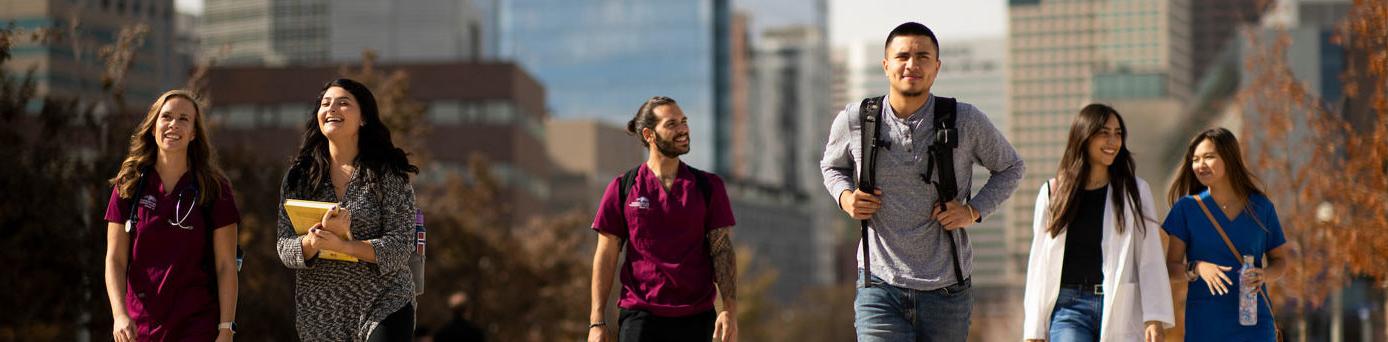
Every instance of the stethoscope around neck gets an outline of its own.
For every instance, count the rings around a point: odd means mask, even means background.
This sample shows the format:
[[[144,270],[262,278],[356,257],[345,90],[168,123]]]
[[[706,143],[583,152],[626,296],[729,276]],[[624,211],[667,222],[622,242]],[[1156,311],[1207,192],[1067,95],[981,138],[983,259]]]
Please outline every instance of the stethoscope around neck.
[[[167,220],[172,227],[180,228],[186,230],[191,230],[194,228],[186,222],[196,207],[199,190],[195,187],[185,187],[176,190],[177,196],[174,217]],[[131,197],[131,202],[129,214],[124,227],[125,232],[130,233],[135,225],[139,221],[138,208],[142,199],[137,197]],[[145,176],[142,172],[139,180],[136,185],[137,193],[143,192]],[[191,191],[192,194],[186,210],[184,208],[184,197]]]

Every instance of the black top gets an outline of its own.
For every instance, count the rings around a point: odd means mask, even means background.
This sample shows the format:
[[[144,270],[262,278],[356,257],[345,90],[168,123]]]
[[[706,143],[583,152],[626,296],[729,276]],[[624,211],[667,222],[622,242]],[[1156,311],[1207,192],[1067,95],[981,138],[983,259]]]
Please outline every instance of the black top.
[[[1067,233],[1061,281],[1062,285],[1095,285],[1102,284],[1103,279],[1102,266],[1102,250],[1101,243],[1102,237],[1103,219],[1105,215],[1105,196],[1107,192],[1108,186],[1092,190],[1081,190],[1078,200],[1078,212],[1073,221],[1066,227]]]

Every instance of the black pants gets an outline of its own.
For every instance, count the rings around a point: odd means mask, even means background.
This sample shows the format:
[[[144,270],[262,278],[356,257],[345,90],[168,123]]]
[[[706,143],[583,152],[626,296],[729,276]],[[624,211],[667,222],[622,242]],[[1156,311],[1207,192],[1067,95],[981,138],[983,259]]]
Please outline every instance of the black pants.
[[[368,340],[373,341],[406,342],[413,342],[415,325],[414,308],[412,304],[407,305],[386,317],[377,327],[372,333]]]
[[[716,315],[713,310],[682,317],[661,317],[655,316],[646,311],[621,309],[619,323],[619,342],[674,341],[693,341],[706,342],[712,339]]]

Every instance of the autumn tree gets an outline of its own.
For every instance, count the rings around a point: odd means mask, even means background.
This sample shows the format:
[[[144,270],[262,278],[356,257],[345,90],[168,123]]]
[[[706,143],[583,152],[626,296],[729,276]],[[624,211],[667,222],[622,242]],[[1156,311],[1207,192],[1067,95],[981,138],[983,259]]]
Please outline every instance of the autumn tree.
[[[137,24],[118,31],[112,44],[92,46],[77,37],[81,31],[80,20],[69,20],[70,26],[25,30],[16,28],[12,23],[0,32],[0,67],[0,101],[0,157],[10,163],[0,173],[6,199],[0,210],[0,260],[13,269],[0,283],[8,289],[0,298],[0,306],[8,307],[6,315],[0,315],[0,340],[71,340],[84,333],[94,336],[107,336],[110,332],[109,306],[102,278],[106,234],[104,214],[111,187],[107,182],[124,156],[130,131],[143,113],[124,104],[124,77],[130,68],[130,53],[140,48],[149,29]],[[99,71],[81,64],[72,71],[88,79],[102,79],[103,95],[96,98],[80,98],[63,94],[38,94],[32,66],[20,76],[9,72],[13,44],[69,44],[76,60],[90,58],[102,66]],[[81,55],[82,51],[100,51],[96,56]]]
[[[1333,41],[1345,50],[1346,68],[1340,76],[1344,84],[1344,99],[1324,98],[1295,76],[1286,57],[1292,42],[1286,31],[1269,37],[1249,33],[1248,38],[1256,52],[1246,60],[1247,84],[1239,100],[1256,115],[1245,115],[1246,125],[1242,140],[1256,146],[1248,157],[1263,179],[1276,206],[1289,242],[1299,250],[1299,255],[1288,260],[1290,267],[1286,277],[1275,284],[1274,302],[1289,304],[1297,310],[1304,339],[1304,311],[1317,307],[1334,291],[1344,287],[1352,277],[1367,277],[1388,288],[1388,225],[1388,103],[1385,86],[1388,82],[1388,2],[1355,0],[1347,17],[1337,26]]]

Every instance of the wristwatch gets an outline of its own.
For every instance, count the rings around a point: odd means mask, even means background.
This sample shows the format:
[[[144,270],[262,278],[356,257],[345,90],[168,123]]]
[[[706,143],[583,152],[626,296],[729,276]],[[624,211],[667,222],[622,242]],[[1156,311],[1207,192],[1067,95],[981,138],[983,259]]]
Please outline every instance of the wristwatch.
[[[237,329],[237,324],[234,322],[221,322],[218,326],[218,330],[226,329],[230,331],[231,333],[235,334]]]

